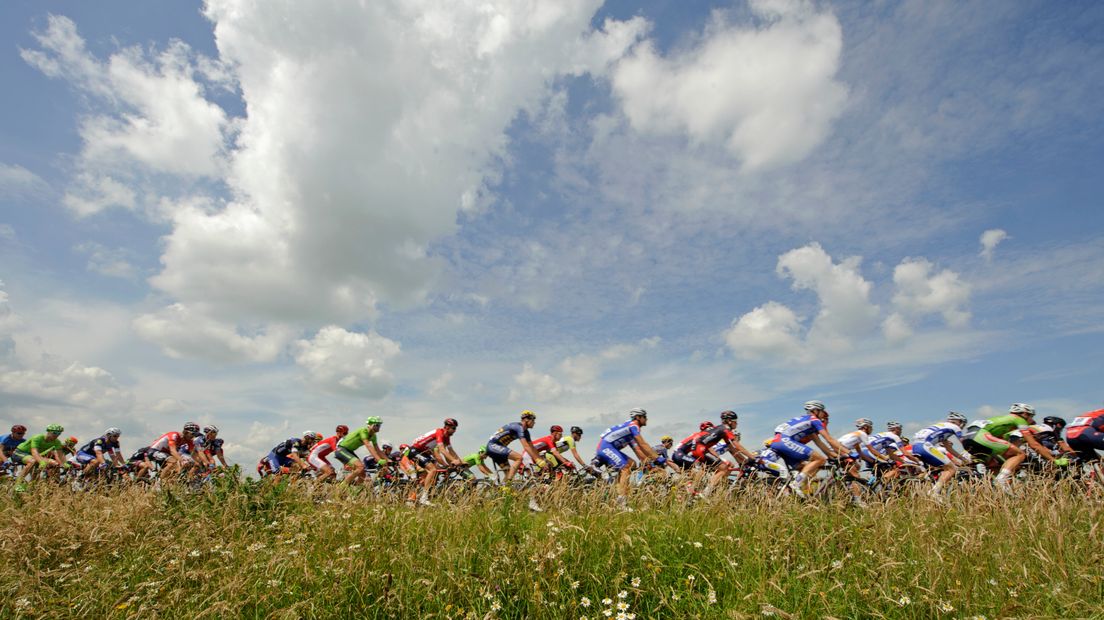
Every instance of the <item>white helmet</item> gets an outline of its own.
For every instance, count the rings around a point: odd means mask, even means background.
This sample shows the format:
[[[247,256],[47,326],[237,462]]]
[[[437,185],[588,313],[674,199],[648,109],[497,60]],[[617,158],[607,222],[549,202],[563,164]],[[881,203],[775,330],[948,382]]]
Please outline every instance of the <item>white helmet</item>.
[[[902,429],[903,427],[901,423],[897,421],[890,421],[888,422],[887,423],[887,430],[896,428],[897,429]]]
[[[112,427],[106,430],[105,435],[113,436],[117,437],[121,435],[121,429],[114,427]]]
[[[946,419],[950,422],[956,423],[960,426],[964,426],[967,422],[967,418],[962,414],[954,411],[950,411]]]
[[[1031,406],[1027,404],[1023,403],[1015,403],[1010,406],[1009,411],[1010,414],[1025,414],[1031,416],[1035,416],[1035,409]]]
[[[826,411],[826,408],[823,402],[818,400],[811,400],[804,403],[804,411],[811,412],[815,410]]]
[[[873,427],[873,421],[867,418],[860,418],[855,421],[855,427],[860,429],[866,427]]]

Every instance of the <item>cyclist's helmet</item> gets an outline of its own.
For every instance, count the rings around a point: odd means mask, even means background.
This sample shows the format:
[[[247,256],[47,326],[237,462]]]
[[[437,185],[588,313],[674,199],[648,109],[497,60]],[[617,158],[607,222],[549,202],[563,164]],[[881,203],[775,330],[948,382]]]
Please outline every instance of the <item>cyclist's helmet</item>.
[[[723,421],[737,420],[739,416],[735,412],[728,410],[720,413],[720,419]]]
[[[218,427],[214,425],[209,425],[202,428],[203,434],[213,433],[217,434],[219,431]]]
[[[105,436],[113,436],[117,437],[121,435],[121,429],[114,427],[110,427],[112,428],[107,429],[105,433],[104,432]]]
[[[11,427],[11,434],[22,434],[26,433],[27,429],[24,425],[16,424]]]
[[[701,431],[705,431],[709,429],[714,427],[714,424],[710,421],[703,421],[699,426],[699,430]]]
[[[308,439],[317,440],[321,438],[320,434],[310,430],[307,430],[302,433],[303,438]]]
[[[816,400],[811,400],[804,403],[804,410],[808,412],[817,411],[826,411],[825,405],[822,401]]]
[[[71,436],[66,439],[65,444],[69,446],[70,446],[74,445],[78,443],[78,439],[74,436]]]
[[[1019,430],[1014,430],[1009,432],[1007,436],[1009,440],[1023,440],[1023,433]]]
[[[562,434],[563,430],[562,426],[557,425],[553,425],[550,429],[551,434],[552,433],[556,433],[558,432]]]
[[[372,416],[367,418],[365,422],[366,426],[378,425],[382,425],[382,419],[378,416]]]
[[[669,435],[663,435],[660,439],[661,443],[664,443],[669,441],[673,442],[673,438]]]
[[[947,417],[948,422],[957,423],[960,427],[965,425],[968,421],[965,415],[954,411],[950,411]]]
[[[46,433],[61,434],[64,430],[63,426],[56,424],[51,424],[46,427]]]
[[[343,425],[338,425],[335,430],[336,434],[347,434],[349,431],[349,427],[345,425],[341,424]]]
[[[1060,417],[1056,416],[1046,416],[1043,420],[1044,424],[1052,427],[1056,431],[1060,431],[1065,428],[1067,424],[1066,420]]]
[[[647,418],[648,415],[646,410],[642,408],[635,408],[630,411],[630,419],[635,419],[640,417]]]
[[[409,448],[409,444],[400,444],[399,446],[399,450],[402,454],[403,453],[407,452]]]
[[[443,423],[445,427],[458,428],[458,421],[453,418],[446,418]]]
[[[896,429],[899,431],[904,428],[901,423],[896,421],[889,421],[886,426],[887,430],[891,430]]]
[[[381,451],[385,454],[389,454],[393,449],[392,445],[389,443],[383,443],[381,446]]]
[[[872,428],[873,426],[873,420],[866,418],[859,418],[854,423],[856,428],[860,429],[869,427]]]
[[[187,433],[198,434],[200,430],[198,424],[192,422],[188,422],[183,427],[183,431]]]
[[[522,420],[529,419],[536,420],[536,414],[530,410],[526,410],[521,413],[520,417]]]
[[[1035,416],[1035,409],[1030,405],[1023,403],[1015,403],[1010,406],[1009,411],[1010,414],[1016,414],[1025,415],[1031,417]]]
[[[583,430],[581,427],[577,426],[572,426],[570,430],[571,433],[577,433],[581,435],[583,434]]]
[[[487,453],[487,449],[486,445],[483,445],[478,448],[477,452],[479,455],[483,455]]]

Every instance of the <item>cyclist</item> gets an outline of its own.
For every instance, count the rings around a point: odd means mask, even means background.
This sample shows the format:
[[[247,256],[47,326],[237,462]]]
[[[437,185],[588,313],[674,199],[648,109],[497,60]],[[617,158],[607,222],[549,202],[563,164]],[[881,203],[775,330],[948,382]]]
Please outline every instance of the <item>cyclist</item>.
[[[585,470],[591,470],[590,466],[586,463],[579,453],[576,445],[581,439],[583,435],[583,429],[578,426],[572,426],[570,430],[570,434],[565,434],[555,445],[558,452],[565,455],[570,451],[576,462]],[[549,454],[545,454],[545,458],[550,461],[557,460]],[[553,463],[554,466],[559,463]]]
[[[25,439],[26,427],[20,424],[16,424],[11,427],[11,432],[0,437],[0,463],[5,462]]]
[[[775,436],[769,447],[777,454],[792,468],[805,464],[788,485],[800,498],[805,496],[805,483],[814,476],[829,458],[835,458],[847,452],[845,448],[827,432],[827,424],[829,415],[822,401],[812,400],[804,404],[805,414],[795,417],[775,428]],[[811,439],[824,454],[816,453],[807,444]]]
[[[380,465],[385,465],[387,461],[386,454],[378,448],[378,434],[382,426],[382,419],[377,416],[371,416],[366,419],[364,426],[351,433],[342,439],[335,450],[334,455],[341,463],[352,470],[344,479],[343,484],[351,484],[362,480],[365,475],[365,465],[355,453],[362,446],[366,448],[370,456]]]
[[[846,476],[851,481],[849,485],[853,503],[858,506],[864,506],[860,483],[868,482],[861,477],[860,464],[866,461],[872,462],[888,462],[888,457],[876,448],[870,450],[871,440],[870,434],[873,430],[873,421],[867,418],[860,418],[855,421],[856,430],[842,435],[839,439],[840,444],[848,451],[844,458],[847,467]],[[861,452],[865,448],[870,457],[866,456]]]
[[[151,460],[162,467],[162,479],[182,471],[187,466],[189,458],[185,455],[194,451],[193,446],[194,438],[200,433],[200,426],[190,421],[183,426],[182,432],[171,431],[162,435],[149,446],[147,463]]]
[[[662,468],[664,472],[669,476],[673,473],[680,473],[680,468],[673,461],[673,455],[672,457],[674,442],[673,437],[669,435],[663,435],[660,439],[660,443],[653,446],[653,450],[658,455],[653,465],[657,469]],[[666,472],[668,468],[671,472]]]
[[[1072,453],[1061,439],[1061,433],[1066,424],[1064,419],[1054,416],[1046,416],[1041,424],[1033,424],[1020,430],[1024,440],[1027,445],[1025,452],[1032,463],[1039,464],[1041,459],[1057,467],[1063,467],[1068,465],[1069,460],[1063,457],[1063,452]]]
[[[312,431],[305,431],[301,437],[292,437],[287,439],[274,447],[262,461],[265,467],[264,471],[269,474],[278,475],[290,472],[294,469],[301,469],[305,467],[304,459],[301,455],[303,451],[308,451],[322,436]]]
[[[876,476],[887,482],[893,480],[899,476],[903,467],[910,467],[919,465],[910,454],[908,439],[902,437],[903,427],[901,423],[896,421],[890,421],[885,425],[888,430],[870,435],[870,442],[867,446],[860,448],[860,451]],[[872,447],[892,459],[892,463],[877,461],[868,448]],[[897,467],[891,467],[894,463]]]
[[[520,422],[514,422],[505,425],[492,435],[486,444],[487,454],[496,465],[507,470],[503,483],[509,483],[513,478],[522,462],[522,454],[512,450],[507,446],[516,438],[525,452],[535,462],[540,458],[533,446],[529,430],[535,425],[536,414],[531,411],[527,410],[521,413]]]
[[[475,476],[471,471],[471,467],[477,467],[483,474],[489,478],[495,477],[495,473],[491,469],[486,466],[485,462],[488,453],[486,446],[480,446],[477,451],[463,458],[462,461],[467,468],[463,470],[462,475],[469,480]]]
[[[321,440],[311,447],[308,458],[308,463],[319,471],[318,479],[324,481],[336,477],[336,472],[334,468],[326,458],[329,454],[337,449],[338,442],[349,434],[349,428],[345,425],[338,425],[335,430],[335,435]]]
[[[971,439],[965,440],[966,448],[972,453],[980,454],[986,461],[993,457],[1004,461],[996,478],[996,483],[1000,489],[1006,492],[1011,492],[1010,481],[1026,457],[1024,451],[1006,440],[1006,436],[1014,430],[1025,428],[1033,422],[1035,411],[1030,405],[1023,403],[1015,403],[1009,407],[1009,414],[990,418],[986,425]]]
[[[194,457],[200,466],[213,470],[217,467],[216,458],[224,469],[230,467],[226,460],[223,449],[224,440],[217,437],[219,430],[214,424],[203,427],[201,434],[194,439]]]
[[[640,434],[640,428],[647,425],[648,414],[643,408],[634,408],[629,413],[630,419],[607,429],[601,436],[597,449],[596,461],[618,472],[618,502],[624,510],[632,510],[627,504],[630,474],[635,462],[621,451],[626,447],[631,447],[642,464],[654,461],[658,456]]]
[[[1104,450],[1104,408],[1083,414],[1075,418],[1066,429],[1066,441],[1070,448],[1076,452],[1082,461],[1091,463],[1096,475],[1094,477],[1098,483],[1104,486],[1104,473],[1100,465],[1098,450]]]
[[[75,455],[75,459],[78,464],[83,466],[83,476],[91,475],[107,464],[107,458],[109,454],[113,465],[123,466],[125,462],[120,452],[119,439],[122,430],[113,427],[106,430],[103,435],[89,442],[80,448]]]
[[[699,426],[699,431],[694,433],[680,441],[671,456],[671,462],[678,468],[684,470],[692,468],[698,461],[692,454],[696,441],[714,427],[713,423],[707,420],[702,422]],[[715,462],[716,457],[706,454],[707,464],[711,464]]]
[[[36,468],[42,466],[48,473],[63,465],[64,460],[63,453],[63,444],[57,439],[65,429],[59,424],[52,424],[47,426],[44,434],[35,435],[25,440],[15,448],[11,456],[13,462],[18,465],[23,465],[23,469],[18,478],[20,480],[29,479],[31,474]]]
[[[574,466],[557,448],[564,436],[563,427],[558,425],[552,425],[550,429],[550,434],[532,441],[533,447],[542,458],[532,463],[537,470],[543,470],[546,464],[550,471],[560,465],[571,470]]]
[[[428,498],[429,491],[435,483],[438,471],[447,469],[453,465],[460,466],[464,464],[451,445],[451,437],[456,431],[458,427],[458,420],[451,418],[446,418],[441,427],[425,433],[413,441],[408,450],[408,456],[413,462],[425,469],[422,492],[418,498],[418,504],[425,506],[433,505]]]
[[[385,457],[382,461],[374,458],[370,455],[362,457],[361,461],[365,471],[365,478],[366,480],[369,472],[375,472],[377,476],[386,474],[386,468],[393,464],[392,460],[390,456],[393,452],[393,446],[388,442],[384,441],[379,445],[379,450]]]
[[[738,465],[746,460],[755,458],[754,454],[745,448],[740,442],[736,428],[738,424],[738,413],[728,410],[720,413],[721,425],[714,426],[697,439],[692,454],[696,461],[700,461],[708,454],[716,459],[714,466],[715,472],[702,493],[702,497],[708,497],[716,485],[722,480],[726,479],[733,467],[728,461],[724,460],[714,447],[720,442],[724,440],[725,452],[730,453]]]
[[[942,470],[929,493],[932,498],[942,499],[941,490],[956,474],[959,465],[965,465],[972,460],[969,455],[959,453],[952,444],[951,439],[955,438],[961,440],[967,419],[962,413],[950,411],[945,421],[937,423],[917,431],[912,444],[912,455],[928,466]]]

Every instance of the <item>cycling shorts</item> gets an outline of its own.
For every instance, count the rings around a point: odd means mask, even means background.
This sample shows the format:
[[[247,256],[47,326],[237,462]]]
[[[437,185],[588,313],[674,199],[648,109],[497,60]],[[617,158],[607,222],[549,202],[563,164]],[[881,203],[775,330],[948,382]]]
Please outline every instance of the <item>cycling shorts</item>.
[[[951,458],[943,447],[925,442],[926,443],[913,444],[912,454],[926,464],[933,467],[943,467],[951,462]]]
[[[506,446],[496,441],[489,441],[486,446],[488,456],[496,465],[505,466],[509,465],[509,456],[512,451]]]
[[[164,464],[167,459],[171,457],[170,453],[154,449],[150,449],[147,455],[151,460],[159,464]]]
[[[422,452],[411,449],[408,453],[408,458],[420,466],[425,468],[432,464],[436,465],[438,463],[431,452]]]
[[[290,465],[291,459],[287,457],[281,457],[273,452],[270,452],[265,458],[263,462],[267,465],[269,471],[273,473],[278,473],[282,467]]]
[[[1079,457],[1086,462],[1091,462],[1101,458],[1096,450],[1104,450],[1104,433],[1091,428],[1084,428],[1076,437],[1068,438],[1067,442],[1072,449],[1076,451]]]
[[[793,467],[798,465],[809,459],[813,451],[811,447],[786,437],[781,437],[771,443],[770,449],[784,460],[788,466]]]
[[[76,462],[82,465],[86,465],[96,459],[96,455],[92,454],[82,451],[78,451],[75,456]]]
[[[344,465],[348,465],[359,460],[355,453],[339,445],[334,452],[334,456]]]
[[[988,433],[982,432],[976,435],[973,440],[975,444],[982,447],[989,455],[1000,457],[1011,447],[1011,443],[1005,440],[994,436]]]
[[[626,467],[630,461],[628,457],[608,443],[603,441],[599,445],[597,453],[597,458],[601,464],[605,465],[615,470],[620,470]]]
[[[11,459],[14,463],[22,465],[31,462],[30,456],[31,457],[30,453],[24,452],[17,450],[13,451],[11,455]]]
[[[332,467],[325,455],[320,454],[312,451],[308,457],[308,463],[317,469],[321,469],[324,467]]]

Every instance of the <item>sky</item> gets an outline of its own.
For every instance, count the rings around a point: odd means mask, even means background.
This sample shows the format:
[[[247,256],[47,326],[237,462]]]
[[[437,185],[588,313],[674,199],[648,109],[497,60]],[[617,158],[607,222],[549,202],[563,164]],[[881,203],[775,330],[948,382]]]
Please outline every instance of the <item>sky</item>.
[[[99,3],[5,2],[0,10],[0,280],[0,426],[60,424],[83,440],[120,426],[124,448],[136,449],[188,421],[219,425],[230,459],[251,464],[284,437],[382,416],[384,439],[403,444],[452,416],[461,420],[455,444],[466,453],[526,408],[538,413],[537,427],[580,424],[586,444],[636,406],[651,412],[644,436],[684,435],[725,409],[738,411],[745,439],[758,440],[813,398],[825,400],[839,435],[858,417],[905,422],[906,434],[955,410],[972,417],[995,416],[1017,401],[1065,418],[1103,406],[1099,380],[1104,356],[1104,5],[1078,2],[743,2],[536,0],[321,2],[116,0]]]

